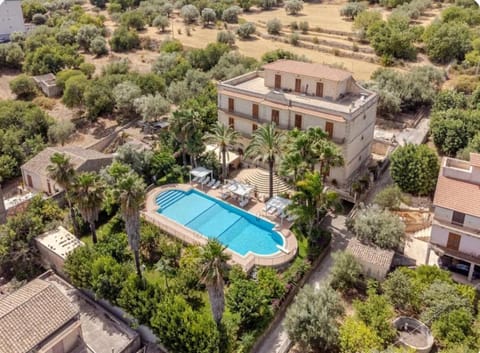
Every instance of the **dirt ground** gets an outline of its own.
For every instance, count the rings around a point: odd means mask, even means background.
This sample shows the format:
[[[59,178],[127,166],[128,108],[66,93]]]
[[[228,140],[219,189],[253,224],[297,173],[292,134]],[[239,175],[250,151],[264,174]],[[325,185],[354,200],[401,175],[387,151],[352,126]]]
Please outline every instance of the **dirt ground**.
[[[20,74],[20,72],[19,71],[11,70],[0,70],[0,100],[4,100],[13,99],[15,98],[15,96],[11,91],[9,85],[10,81],[12,81],[16,76]]]

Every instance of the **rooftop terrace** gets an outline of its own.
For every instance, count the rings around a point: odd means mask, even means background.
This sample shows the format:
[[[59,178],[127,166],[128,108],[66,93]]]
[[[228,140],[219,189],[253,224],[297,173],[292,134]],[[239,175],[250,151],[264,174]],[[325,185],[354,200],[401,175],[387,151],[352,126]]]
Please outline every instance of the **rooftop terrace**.
[[[276,90],[267,87],[264,82],[263,71],[255,71],[220,83],[221,88],[229,89],[265,99],[285,100],[291,102],[291,104],[305,107],[311,109],[323,108],[330,111],[349,114],[364,106],[367,101],[374,97],[374,94],[368,90],[362,89],[362,93],[356,94],[352,93],[348,93],[338,100],[334,100],[327,97],[318,97],[312,94],[299,94],[288,91]]]

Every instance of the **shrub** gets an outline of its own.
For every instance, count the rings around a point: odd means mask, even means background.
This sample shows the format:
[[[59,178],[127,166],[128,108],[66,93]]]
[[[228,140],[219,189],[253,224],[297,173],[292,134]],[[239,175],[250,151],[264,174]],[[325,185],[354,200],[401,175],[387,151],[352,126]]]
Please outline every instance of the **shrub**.
[[[303,21],[299,22],[298,28],[300,29],[303,34],[304,34],[308,33],[309,29],[309,23],[306,21]]]
[[[86,77],[90,79],[95,72],[96,67],[95,66],[94,64],[86,63],[82,63],[81,65],[80,63],[79,69]]]
[[[285,1],[285,10],[287,13],[288,14],[292,15],[296,15],[303,10],[303,1],[301,0],[287,0],[289,1]]]
[[[30,99],[34,97],[36,93],[37,89],[36,90],[36,85],[32,78],[24,74],[21,74],[9,83],[10,88],[15,95],[20,99]]]
[[[130,30],[124,26],[121,26],[115,30],[112,37],[110,41],[110,45],[113,51],[118,52],[122,52],[129,51],[133,49],[139,48],[140,42],[137,32],[134,30]]]
[[[222,20],[228,23],[237,23],[238,21],[238,16],[241,12],[242,11],[240,7],[238,6],[231,6],[223,11],[222,16]]]
[[[15,43],[8,43],[4,44],[0,44],[0,67],[12,68],[16,69],[21,68],[24,57],[23,51],[19,44]]]
[[[472,49],[471,44],[471,34],[468,25],[464,23],[443,23],[435,22],[426,28],[423,38],[428,56],[432,60],[439,63],[447,63],[454,59],[463,60],[466,53]]]
[[[300,36],[299,36],[298,32],[295,32],[291,34],[289,38],[289,43],[294,46],[297,46],[299,43]]]
[[[122,15],[121,20],[121,24],[127,27],[128,28],[132,28],[136,30],[143,30],[145,27],[145,23],[144,16],[138,11],[127,11]]]
[[[46,23],[47,19],[46,15],[38,13],[36,14],[34,14],[32,18],[32,23],[34,23],[36,25],[42,25]]]
[[[238,36],[242,39],[247,39],[251,37],[251,35],[255,33],[256,29],[256,27],[254,23],[250,22],[245,22],[247,23],[242,24],[238,27],[236,32]]]
[[[231,46],[233,46],[235,43],[235,34],[230,31],[221,31],[217,33],[217,42],[227,44]]]
[[[216,14],[214,10],[210,8],[204,8],[201,13],[202,20],[205,26],[215,22],[216,20]]]
[[[389,274],[388,278],[382,283],[382,288],[386,296],[390,302],[397,310],[413,312],[416,312],[420,304],[420,292],[417,286],[414,285],[413,279],[409,271],[399,267],[397,270]]]
[[[332,254],[334,262],[330,272],[330,282],[332,287],[343,292],[349,291],[347,290],[354,288],[360,283],[361,279],[360,278],[362,274],[362,268],[353,255],[344,251],[338,251]]]
[[[135,109],[141,116],[144,121],[154,121],[170,111],[170,104],[164,97],[159,94],[154,95],[150,95],[142,96],[134,100]]]
[[[97,56],[99,56],[104,55],[108,53],[107,43],[104,37],[100,36],[95,36],[97,37],[93,38],[90,44],[90,51]]]
[[[292,31],[298,30],[299,28],[298,22],[296,21],[292,21],[294,22],[291,22],[289,26]]]
[[[141,90],[138,86],[133,83],[129,81],[124,82],[120,83],[113,89],[113,96],[115,100],[115,107],[122,115],[126,116],[130,113],[134,112],[134,103],[135,99],[141,97]]]
[[[160,47],[160,52],[171,53],[181,52],[183,51],[183,47],[182,43],[178,40],[167,40],[163,42],[162,43]]]
[[[65,83],[65,89],[63,93],[62,100],[64,104],[68,107],[74,107],[83,105],[84,99],[84,92],[88,84],[88,81],[84,74],[76,75],[68,79]]]
[[[101,36],[100,30],[95,26],[90,24],[86,25],[84,25],[80,27],[76,36],[76,40],[80,47],[87,51],[89,50],[91,45],[91,41],[95,38]]]
[[[196,22],[200,15],[200,14],[196,6],[190,4],[182,7],[180,12],[186,24],[187,23],[188,24]]]
[[[67,120],[62,120],[50,126],[48,133],[49,140],[53,143],[58,143],[63,146],[64,144],[75,130],[75,125],[71,121]]]
[[[275,35],[279,35],[281,31],[282,27],[281,21],[279,19],[275,18],[274,18],[270,20],[269,20],[266,25],[267,27],[267,32],[270,34]]]
[[[265,10],[268,10],[277,5],[277,0],[261,0],[260,3],[260,7]]]
[[[339,333],[339,337],[341,352],[344,353],[372,352],[381,351],[383,347],[382,341],[374,331],[362,321],[349,316],[340,328]]]
[[[391,157],[391,162],[390,171],[392,178],[402,191],[418,195],[429,195],[434,191],[438,175],[439,167],[438,159],[434,151],[424,145],[418,145],[408,144],[395,150]],[[413,169],[415,173],[410,173]]]
[[[46,110],[52,110],[56,104],[56,102],[54,99],[42,96],[38,96],[40,97],[36,97],[32,102],[34,102],[32,103]]]
[[[393,186],[388,186],[380,191],[375,197],[373,202],[383,209],[394,209],[399,207],[401,203],[402,199],[402,194],[400,188],[396,185],[391,185]]]

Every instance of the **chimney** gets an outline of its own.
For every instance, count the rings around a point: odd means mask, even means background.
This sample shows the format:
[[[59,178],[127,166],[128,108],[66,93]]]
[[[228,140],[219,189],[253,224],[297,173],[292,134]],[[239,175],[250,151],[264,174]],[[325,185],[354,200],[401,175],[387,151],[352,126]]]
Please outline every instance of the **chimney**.
[[[4,203],[3,192],[0,184],[0,224],[2,224],[6,223],[6,219],[7,213]]]

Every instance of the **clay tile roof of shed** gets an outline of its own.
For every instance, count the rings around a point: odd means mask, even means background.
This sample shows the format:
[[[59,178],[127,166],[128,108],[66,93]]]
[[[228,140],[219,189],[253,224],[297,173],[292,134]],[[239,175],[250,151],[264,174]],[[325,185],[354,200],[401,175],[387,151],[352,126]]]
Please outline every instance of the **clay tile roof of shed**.
[[[350,253],[358,259],[383,268],[390,268],[394,255],[394,251],[390,250],[380,249],[380,248],[363,244],[355,239],[349,241],[346,251]]]
[[[331,67],[331,66],[315,63],[310,63],[302,62],[291,60],[280,60],[264,65],[263,68],[265,69],[284,72],[289,73],[334,81],[343,81],[351,77],[353,75],[350,72],[343,70]]]
[[[76,316],[78,312],[73,306],[68,298],[64,295],[53,285],[40,279],[35,279],[0,301],[0,353],[25,353],[30,352],[47,338]]]

